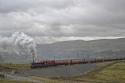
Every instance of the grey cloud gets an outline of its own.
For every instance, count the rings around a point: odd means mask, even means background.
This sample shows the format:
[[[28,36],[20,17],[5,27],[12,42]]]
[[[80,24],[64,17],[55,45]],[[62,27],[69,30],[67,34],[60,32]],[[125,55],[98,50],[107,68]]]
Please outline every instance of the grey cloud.
[[[52,8],[59,9],[64,8],[68,6],[73,5],[73,1],[71,0],[53,0],[55,1],[47,0],[5,0],[7,1],[3,0],[0,0],[0,12],[3,13],[15,12],[22,11],[27,11],[31,9],[31,10],[34,9],[38,9],[45,10],[47,8]]]
[[[72,36],[76,37],[89,36],[104,36],[102,37],[109,36],[124,36],[125,34],[125,27],[124,29],[125,23],[125,1],[123,0],[0,0],[0,32],[1,34],[18,31],[22,31],[32,35],[33,36],[40,36],[59,37],[63,36],[68,37]]]

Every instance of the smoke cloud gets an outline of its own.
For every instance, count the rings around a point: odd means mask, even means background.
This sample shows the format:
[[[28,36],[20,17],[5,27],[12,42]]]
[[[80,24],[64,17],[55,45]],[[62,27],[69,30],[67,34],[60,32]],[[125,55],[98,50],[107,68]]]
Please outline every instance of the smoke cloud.
[[[2,37],[1,35],[0,40],[0,50],[6,52],[8,52],[9,55],[10,52],[13,53],[11,52],[15,53],[20,56],[26,56],[26,57],[30,56],[34,54],[35,57],[36,53],[36,45],[32,37],[29,36],[22,32],[15,32],[14,35],[13,33],[11,37]]]

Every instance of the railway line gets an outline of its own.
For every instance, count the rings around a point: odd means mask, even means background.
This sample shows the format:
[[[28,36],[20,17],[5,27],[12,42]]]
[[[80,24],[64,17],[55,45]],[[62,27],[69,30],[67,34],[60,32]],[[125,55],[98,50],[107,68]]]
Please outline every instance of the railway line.
[[[49,60],[38,62],[34,62],[31,64],[31,68],[41,68],[55,66],[64,65],[68,65],[81,64],[95,63],[103,62],[114,61],[121,60],[125,60],[125,57],[121,57],[123,58],[117,58],[103,59],[93,59],[89,60],[83,59],[73,59],[59,60]]]

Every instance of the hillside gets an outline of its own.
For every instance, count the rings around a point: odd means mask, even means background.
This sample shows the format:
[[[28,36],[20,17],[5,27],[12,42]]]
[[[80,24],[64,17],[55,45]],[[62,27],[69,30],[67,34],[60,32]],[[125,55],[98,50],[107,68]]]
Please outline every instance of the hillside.
[[[122,38],[118,39],[105,39],[101,40],[85,41],[79,40],[71,41],[67,41],[55,43],[52,44],[38,45],[38,52],[39,56],[41,56],[43,58],[50,59],[54,59],[55,56],[56,59],[71,58],[87,58],[91,57],[89,58],[106,57],[104,58],[109,57],[107,58],[112,57],[124,57],[125,51],[125,38]]]
[[[66,78],[64,77],[55,78],[55,80],[60,81],[64,81],[65,79],[65,82],[72,83],[84,83],[82,82],[89,83],[125,83],[125,61],[120,61],[118,62],[111,63],[108,65],[106,65],[100,68],[98,68],[93,71],[91,71],[85,75],[83,75],[71,77]]]
[[[66,41],[60,42],[49,44],[41,44],[37,45],[37,57],[39,60],[44,59],[44,60],[47,59],[58,59],[75,58],[83,58],[87,59],[96,58],[107,58],[120,57],[124,57],[125,51],[125,38],[122,38],[118,39],[104,39],[100,40],[86,41],[80,40],[70,41]],[[12,62],[25,63],[29,62],[28,63],[32,61],[32,57],[30,56],[24,57],[26,56],[21,56],[14,54],[10,52],[10,53],[0,51],[0,58],[3,63],[2,58],[4,61],[5,62]]]

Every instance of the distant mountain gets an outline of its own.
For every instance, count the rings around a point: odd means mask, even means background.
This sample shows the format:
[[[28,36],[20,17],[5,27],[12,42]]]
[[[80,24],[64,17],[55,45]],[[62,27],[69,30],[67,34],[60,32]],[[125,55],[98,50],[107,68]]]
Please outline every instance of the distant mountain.
[[[67,41],[59,42],[51,44],[38,44],[37,47],[37,55],[39,60],[54,59],[61,59],[78,58],[84,59],[101,58],[108,58],[121,57],[125,57],[125,38],[122,38],[118,39],[107,39],[97,40],[87,41],[79,40],[71,41]],[[25,57],[26,56],[21,56],[14,54],[10,52],[9,54],[5,52],[1,52],[0,50],[0,57],[1,61],[3,58],[5,62],[16,62],[21,63],[19,62],[23,63],[30,62],[32,61],[32,57],[31,56]]]
[[[31,62],[32,61],[32,57],[27,55],[22,54],[22,55],[17,52],[17,54],[13,48],[8,48],[6,45],[6,48],[2,47],[1,49],[0,47],[0,63],[5,63],[3,62],[8,63],[24,63]],[[22,51],[22,53],[23,53],[23,52]]]
[[[74,58],[84,58],[88,59],[93,58],[107,58],[120,57],[124,57],[125,55],[125,38],[122,38],[118,39],[104,39],[100,40],[86,41],[81,40],[69,41],[59,42],[51,44],[38,45],[37,50],[38,48],[38,56],[42,58],[43,59],[57,59]]]
[[[18,54],[11,52],[13,53],[9,52],[1,52],[0,50],[0,63],[28,63],[32,61],[32,60],[31,56],[26,56],[16,55]]]

